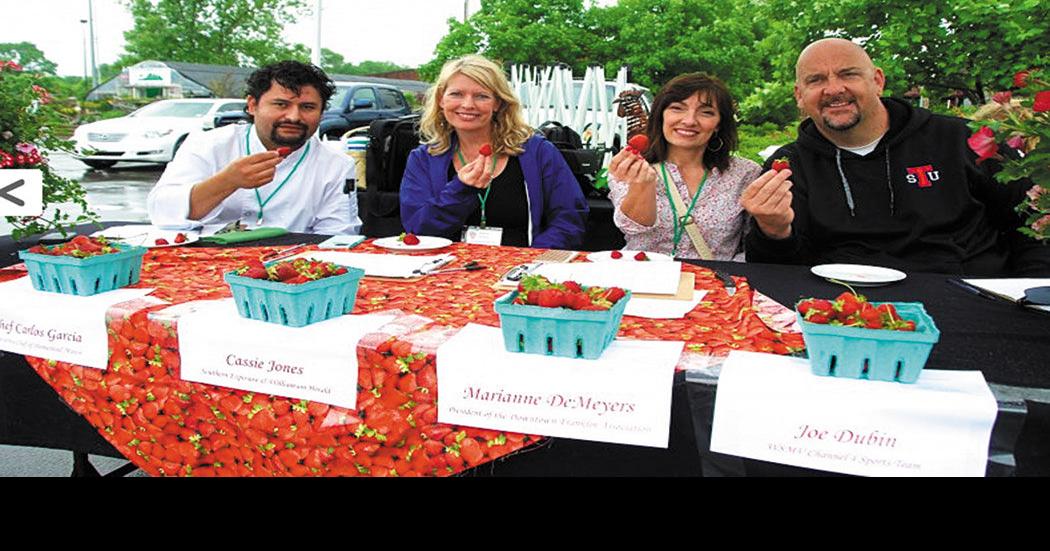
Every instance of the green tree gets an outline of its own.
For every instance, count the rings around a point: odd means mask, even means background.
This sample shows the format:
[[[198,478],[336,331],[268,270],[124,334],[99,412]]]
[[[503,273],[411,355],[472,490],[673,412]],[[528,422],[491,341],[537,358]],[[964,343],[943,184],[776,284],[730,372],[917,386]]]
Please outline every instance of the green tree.
[[[305,0],[125,0],[134,20],[134,28],[125,33],[126,55],[121,58],[120,64],[127,65],[147,59],[245,66],[257,66],[283,59],[309,60],[309,52],[303,45],[288,45],[281,37],[283,26],[305,12]]]
[[[770,18],[790,22],[801,32],[805,42],[828,36],[838,36],[858,40],[887,75],[887,88],[890,93],[899,94],[916,85],[944,92],[960,89],[973,103],[984,103],[988,90],[1009,88],[1012,73],[1030,67],[1036,58],[1050,50],[1050,4],[1040,0],[957,0],[947,3],[918,0],[777,0],[766,5]]]
[[[603,35],[601,57],[605,60],[608,71],[625,64],[631,68],[631,80],[652,88],[657,88],[675,76],[683,73],[700,71],[710,73],[724,80],[736,95],[749,90],[758,75],[758,62],[753,46],[756,41],[751,16],[742,9],[748,2],[740,0],[621,0],[618,4],[604,9],[598,17],[598,26]]]
[[[15,61],[27,71],[35,73],[42,73],[52,75],[56,73],[56,64],[46,58],[43,52],[37,48],[35,44],[28,42],[21,42],[19,43],[0,43],[0,60]]]
[[[469,54],[479,53],[499,62],[538,65],[567,64],[581,71],[588,65],[599,61],[594,55],[601,39],[595,32],[589,12],[595,7],[585,9],[583,0],[482,0],[480,9],[465,22],[449,19],[449,32],[436,46],[434,59],[420,68],[421,77],[430,80],[435,79],[445,61]]]
[[[321,48],[321,66],[328,74],[366,75],[383,73],[409,68],[392,62],[367,60],[357,64],[347,62],[342,55],[327,48]]]

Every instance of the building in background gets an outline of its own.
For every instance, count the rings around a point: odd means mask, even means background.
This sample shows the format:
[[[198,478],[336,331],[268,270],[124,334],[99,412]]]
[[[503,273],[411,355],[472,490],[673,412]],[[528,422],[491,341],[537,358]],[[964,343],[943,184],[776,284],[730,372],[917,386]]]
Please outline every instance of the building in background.
[[[244,97],[245,82],[254,69],[248,68],[193,63],[156,61],[148,60],[125,68],[120,75],[100,84],[88,93],[87,100],[92,101],[115,97],[120,98],[153,99],[228,97]],[[334,81],[368,82],[393,86],[405,93],[417,96],[425,92],[430,84],[417,80],[418,76],[414,70],[408,70],[385,74],[379,77],[371,76],[329,74]]]

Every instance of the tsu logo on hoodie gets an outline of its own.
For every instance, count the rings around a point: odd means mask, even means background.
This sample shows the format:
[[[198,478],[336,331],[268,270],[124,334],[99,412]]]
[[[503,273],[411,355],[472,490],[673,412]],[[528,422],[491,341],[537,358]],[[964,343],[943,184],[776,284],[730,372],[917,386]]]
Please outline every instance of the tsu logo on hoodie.
[[[939,171],[934,170],[932,165],[924,165],[917,167],[908,167],[906,179],[909,183],[918,184],[918,188],[923,188],[932,187],[934,181],[939,180]]]

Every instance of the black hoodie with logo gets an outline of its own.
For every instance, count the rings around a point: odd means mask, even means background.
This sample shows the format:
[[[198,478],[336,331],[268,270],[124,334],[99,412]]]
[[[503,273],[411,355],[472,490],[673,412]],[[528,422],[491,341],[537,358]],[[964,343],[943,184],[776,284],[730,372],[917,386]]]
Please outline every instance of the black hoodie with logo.
[[[1050,275],[1050,248],[1016,231],[1024,222],[1015,210],[1032,184],[1024,180],[1002,185],[991,176],[998,166],[992,161],[976,164],[977,156],[968,148],[967,139],[972,133],[962,119],[937,115],[895,99],[883,98],[891,126],[874,151],[863,157],[837,147],[822,136],[810,119],[800,124],[797,141],[780,148],[767,162],[783,157],[790,159],[794,214],[792,236],[781,241],[764,236],[753,220],[745,242],[747,261],[796,264],[851,263],[887,266],[903,270],[948,273],[973,276],[1008,275]]]

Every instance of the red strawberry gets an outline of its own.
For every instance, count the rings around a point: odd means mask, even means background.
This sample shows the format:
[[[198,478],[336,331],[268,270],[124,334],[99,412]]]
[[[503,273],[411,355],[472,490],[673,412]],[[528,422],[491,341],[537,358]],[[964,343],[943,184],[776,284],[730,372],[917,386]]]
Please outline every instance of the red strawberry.
[[[619,259],[623,257],[623,256],[622,252],[618,251],[612,251],[609,256],[613,259]]]
[[[169,243],[166,239],[162,238],[159,238],[155,240],[155,245],[168,245]]]
[[[299,276],[298,273],[290,262],[283,262],[269,268],[279,281],[287,281]]]
[[[491,145],[486,143],[479,149],[479,155],[486,156],[491,156],[493,152]]]
[[[642,251],[637,253],[633,258],[637,261],[647,261],[651,260],[649,258],[644,251]]]
[[[415,235],[411,233],[406,233],[401,236],[401,241],[406,245],[412,246],[420,244],[419,238]]]
[[[174,241],[176,243],[183,243],[187,240],[187,236],[183,233],[180,232],[175,236]]]
[[[916,323],[911,320],[905,320],[900,323],[899,330],[904,331],[916,331]]]
[[[895,321],[899,321],[900,317],[892,303],[885,303],[878,306],[877,309],[883,316],[884,320],[892,322]]]
[[[790,162],[786,157],[782,157],[773,161],[771,168],[775,171],[787,170],[790,169]]]
[[[269,276],[265,268],[259,267],[249,267],[242,275],[245,277],[256,279],[268,279]]]
[[[564,306],[573,310],[580,310],[584,309],[592,304],[590,297],[586,293],[580,292],[571,292],[566,294]]]
[[[879,329],[883,328],[882,315],[874,306],[867,302],[861,303],[861,305],[859,312],[859,316],[866,328],[875,329]]]
[[[618,287],[610,287],[605,293],[603,298],[614,304],[626,295],[624,290]]]
[[[649,146],[649,140],[647,136],[643,134],[639,134],[631,137],[628,141],[628,145],[635,153],[641,153],[647,150]]]
[[[579,283],[569,280],[571,281],[566,281],[562,283],[562,285],[566,291],[575,293],[578,292],[582,292],[583,289]]]
[[[282,147],[278,147],[275,151],[282,157],[286,157],[287,156],[291,153],[291,148],[289,147],[283,146]]]
[[[807,316],[806,320],[813,323],[826,324],[830,322],[831,320],[830,316],[825,313],[814,311],[812,309],[810,315]]]
[[[566,302],[566,294],[564,291],[557,289],[543,289],[545,290],[535,291],[529,293],[529,299],[531,300],[533,295],[536,295],[536,305],[543,307],[556,308],[565,306]]]

